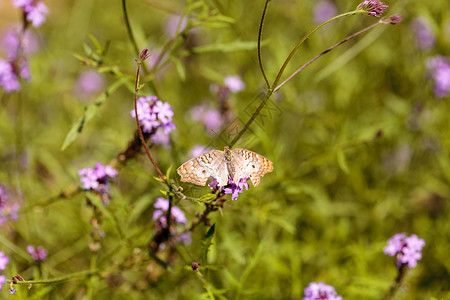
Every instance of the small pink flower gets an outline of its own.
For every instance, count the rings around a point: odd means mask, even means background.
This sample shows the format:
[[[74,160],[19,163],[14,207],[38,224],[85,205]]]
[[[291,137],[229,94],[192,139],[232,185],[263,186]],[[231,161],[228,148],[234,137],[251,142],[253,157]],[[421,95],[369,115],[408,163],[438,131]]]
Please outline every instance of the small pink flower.
[[[383,15],[384,11],[390,6],[384,4],[383,2],[376,0],[371,0],[369,1],[364,1],[357,7],[358,9],[366,11],[369,15],[379,18]]]
[[[231,92],[236,93],[241,91],[245,89],[246,86],[239,76],[226,76],[224,80],[224,84]]]
[[[32,257],[35,261],[44,261],[48,254],[47,250],[41,246],[38,246],[36,249],[34,246],[30,245],[26,248],[27,251]]]

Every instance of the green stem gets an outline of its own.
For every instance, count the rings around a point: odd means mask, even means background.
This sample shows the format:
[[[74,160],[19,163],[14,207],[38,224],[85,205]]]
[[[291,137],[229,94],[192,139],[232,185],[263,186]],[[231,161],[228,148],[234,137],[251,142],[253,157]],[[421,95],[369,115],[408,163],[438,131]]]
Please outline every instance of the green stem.
[[[377,23],[376,23],[361,30],[351,35],[337,43],[325,50],[309,61],[303,65],[289,76],[289,77],[276,87],[273,89],[275,93],[277,91],[290,80],[301,71],[313,62],[322,56],[326,54],[342,44],[359,35],[367,31],[372,29],[381,24],[388,24],[386,23],[381,21]]]
[[[273,83],[271,87],[268,88],[268,92],[263,100],[239,133],[237,135],[231,142],[229,146],[231,147],[235,145],[252,123],[270,98],[274,91],[275,87],[280,88],[281,86],[276,87],[278,83],[288,64],[297,50],[306,39],[310,37],[312,33],[313,33],[325,25],[333,21],[346,16],[354,15],[360,13],[366,14],[367,12],[363,10],[356,10],[339,15],[332,18],[324,22],[317,26],[305,35],[297,44],[292,50],[284,62]],[[264,11],[260,27],[260,30],[262,26],[262,22],[264,18],[265,13]],[[267,5],[268,0],[267,0],[265,10]],[[286,83],[283,81],[282,85]],[[320,54],[322,55],[327,52]],[[317,56],[314,60],[318,58]],[[260,57],[260,54],[257,55]],[[307,66],[305,65],[303,68]]]
[[[131,26],[128,15],[126,5],[126,0],[122,0],[122,6],[124,17],[125,22],[127,30],[128,35],[133,45],[136,56],[139,56],[139,49],[138,47],[132,31]]]
[[[316,31],[325,25],[331,22],[340,18],[345,17],[350,15],[354,15],[359,13],[363,13],[367,14],[367,12],[362,10],[355,10],[357,11],[353,11],[342,14],[334,17],[320,24],[314,28],[304,36],[302,38],[297,44],[291,51],[280,69],[280,70],[277,75],[277,76],[272,85],[272,89],[276,86],[288,64],[297,50],[303,43],[306,39],[307,39]]]
[[[271,0],[266,0],[262,15],[258,33],[258,40],[257,47],[258,59],[261,72],[266,83],[267,90],[268,89],[270,89],[270,84],[266,75],[264,69],[262,62],[261,51],[261,42],[262,30],[265,17],[268,5],[270,1]]]
[[[59,277],[51,279],[33,280],[23,281],[11,280],[7,280],[7,284],[12,282],[15,284],[21,285],[40,284],[48,284],[59,283],[68,281],[82,278],[96,274],[97,274],[101,271],[97,269],[93,269],[91,270],[87,270],[74,273]]]

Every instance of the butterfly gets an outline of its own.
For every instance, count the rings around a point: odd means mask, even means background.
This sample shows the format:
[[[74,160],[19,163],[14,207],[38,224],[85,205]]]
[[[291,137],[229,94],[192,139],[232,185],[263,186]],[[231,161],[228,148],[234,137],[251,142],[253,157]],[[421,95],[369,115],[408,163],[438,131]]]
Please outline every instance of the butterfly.
[[[219,186],[225,186],[228,182],[228,178],[232,178],[234,183],[238,183],[242,178],[250,178],[255,188],[260,182],[260,177],[273,171],[273,163],[268,159],[254,152],[240,148],[230,150],[229,147],[224,147],[224,151],[218,150],[211,150],[193,158],[182,164],[176,171],[181,177],[181,182],[189,182],[198,185],[205,185],[209,177],[214,177],[217,181]]]

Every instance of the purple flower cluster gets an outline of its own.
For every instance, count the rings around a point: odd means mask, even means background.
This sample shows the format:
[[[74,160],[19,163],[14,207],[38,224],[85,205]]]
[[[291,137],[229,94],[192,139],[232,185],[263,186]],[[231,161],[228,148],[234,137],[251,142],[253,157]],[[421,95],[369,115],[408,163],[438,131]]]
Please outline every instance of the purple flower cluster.
[[[415,34],[415,42],[418,49],[425,50],[429,50],[434,46],[435,42],[435,37],[431,29],[431,27],[429,23],[426,18],[421,17],[417,17],[419,18],[416,18],[412,21],[411,26]]]
[[[26,42],[30,39],[31,34],[24,30],[20,35],[14,31],[12,29],[3,39],[3,46],[7,52],[7,59],[0,59],[0,86],[8,93],[20,90],[21,86],[20,79],[23,79],[29,81],[31,77],[27,60],[23,53],[29,53],[36,49],[37,43],[30,43]],[[45,20],[45,16],[48,12],[47,8],[41,1],[29,0],[13,0],[13,5],[22,8],[26,21],[31,23],[36,27],[40,26]]]
[[[16,204],[10,203],[10,202],[6,193],[6,191],[4,187],[0,185],[0,225],[1,225],[9,220],[14,220],[15,222],[18,218],[18,211],[20,207],[19,205],[15,203]]]
[[[103,196],[108,194],[109,185],[108,178],[112,178],[116,177],[118,173],[115,169],[108,165],[104,166],[101,162],[97,162],[94,168],[85,168],[78,171],[82,185],[85,190],[92,190],[100,192]]]
[[[209,130],[211,129],[216,132],[219,131],[224,123],[224,120],[219,110],[212,108],[208,109],[206,104],[204,103],[199,105],[198,105],[191,108],[190,113],[191,116],[194,121],[198,121],[203,122],[204,126]]]
[[[450,92],[450,58],[437,55],[433,57],[428,58],[427,63],[427,67],[430,72],[435,84],[434,88],[434,92],[437,98],[442,98],[447,97]]]
[[[31,245],[28,245],[26,249],[27,251],[32,257],[35,261],[44,261],[48,254],[47,250],[43,247],[41,246],[35,247]]]
[[[37,28],[44,23],[49,12],[47,7],[42,1],[34,0],[13,0],[12,2],[15,7],[22,8],[26,21],[32,23],[33,26]]]
[[[233,182],[233,180],[230,176],[228,179],[228,184],[222,187],[217,185],[219,184],[218,183],[216,179],[215,179],[208,184],[211,188],[212,189],[219,188],[226,194],[232,194],[232,200],[237,200],[239,195],[239,194],[243,192],[245,187],[246,190],[248,190],[249,186],[250,185],[246,182],[250,179],[248,178],[241,178],[237,184]]]
[[[20,29],[13,26],[9,28],[2,33],[1,45],[1,49],[7,54],[9,59],[14,59],[17,55],[18,50],[22,47],[25,54],[34,54],[38,52],[40,48],[40,45],[37,36],[31,31],[26,31],[19,35],[19,31]]]
[[[368,12],[368,15],[373,16],[379,18],[383,15],[384,11],[390,6],[384,4],[383,2],[375,0],[370,0],[368,1],[364,1],[360,4],[359,4],[357,8],[361,10]]]
[[[168,230],[170,231],[171,241],[174,243],[178,243],[191,244],[192,240],[190,233],[186,232],[179,234],[176,233],[175,224],[187,224],[187,219],[183,211],[179,207],[172,205],[171,210],[171,216],[172,224]],[[152,220],[156,222],[155,226],[157,229],[157,235],[162,235],[165,230],[167,230],[167,212],[169,208],[169,200],[159,197],[156,201],[154,205],[155,210],[153,214]],[[164,245],[160,243],[159,247],[164,247]]]
[[[169,144],[169,133],[177,126],[171,121],[174,114],[171,106],[166,102],[161,101],[155,96],[149,96],[147,97],[141,97],[137,99],[137,113],[142,127],[142,131],[151,135],[152,142],[156,144]],[[131,112],[132,117],[136,118],[136,113],[134,109]]]
[[[75,85],[75,90],[78,95],[83,96],[87,96],[98,92],[102,90],[104,85],[104,75],[93,70],[87,70],[89,71],[82,72],[79,76]]]
[[[166,198],[158,197],[154,205],[155,210],[153,214],[152,220],[155,221],[159,221],[163,223],[167,223],[166,216],[166,212],[168,211],[169,207],[169,200],[165,199]],[[187,223],[187,219],[184,213],[179,207],[172,205],[171,210],[171,216],[173,220],[177,223],[185,224]]]
[[[421,259],[422,256],[421,251],[425,244],[424,240],[419,238],[414,234],[409,237],[404,233],[400,233],[395,235],[389,240],[387,246],[382,250],[386,255],[395,256],[397,259],[396,264],[398,268],[402,265],[406,265],[410,268],[416,267],[417,261]]]
[[[337,293],[333,287],[325,284],[326,283],[320,282],[317,283],[312,281],[304,291],[305,297],[304,295],[303,300],[327,300],[325,299],[332,300],[342,300],[342,297],[339,295]]]
[[[224,85],[233,93],[237,93],[245,89],[246,86],[239,76],[226,76],[224,79]]]
[[[7,265],[9,261],[9,258],[3,253],[5,252],[0,251],[0,270],[5,270]],[[6,283],[6,276],[4,275],[0,275],[0,290],[2,289],[2,285]]]
[[[0,86],[2,86],[4,90],[8,93],[20,90],[21,85],[20,84],[20,78],[24,79],[29,81],[31,76],[30,73],[27,60],[23,56],[22,59],[10,59],[6,60],[0,59]]]
[[[337,10],[336,6],[333,1],[327,0],[322,0],[318,2],[317,3],[314,8],[314,20],[316,24],[320,24],[332,18],[333,17],[337,14]]]

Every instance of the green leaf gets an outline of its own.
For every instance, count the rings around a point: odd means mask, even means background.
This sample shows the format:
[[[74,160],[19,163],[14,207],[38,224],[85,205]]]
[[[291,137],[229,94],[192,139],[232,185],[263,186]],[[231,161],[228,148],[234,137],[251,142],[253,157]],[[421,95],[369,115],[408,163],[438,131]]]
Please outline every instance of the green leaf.
[[[181,51],[179,54],[180,57],[187,56],[194,54],[198,54],[212,52],[233,52],[249,50],[253,50],[257,48],[257,41],[241,41],[237,40],[239,41],[235,41],[228,43],[218,43],[206,45],[195,47],[189,50]]]
[[[215,199],[217,195],[215,194],[214,194],[209,193],[204,195],[199,199],[202,201],[206,201],[210,200]]]
[[[105,91],[100,95],[94,103],[86,107],[85,112],[72,126],[65,138],[65,139],[61,147],[61,151],[63,151],[71,144],[72,144],[85,127],[92,119],[97,112],[99,108],[111,94],[115,92],[120,86],[126,82],[126,78],[121,78],[115,82]]]
[[[100,43],[99,42],[93,35],[89,34],[88,35],[88,36],[92,42],[95,46],[97,50],[97,54],[98,52],[99,54],[103,52],[103,49]]]
[[[164,183],[164,180],[159,177],[155,176],[153,176],[154,179],[159,182]]]
[[[169,181],[170,178],[170,176],[173,166],[174,165],[170,165],[166,172],[166,177]]]
[[[337,159],[339,167],[341,168],[344,173],[349,174],[350,172],[347,162],[344,152],[345,151],[339,150],[337,152]]]
[[[171,59],[174,63],[176,67],[178,73],[182,81],[185,81],[186,77],[186,71],[183,63],[178,58],[172,57]]]
[[[260,259],[262,254],[266,247],[268,243],[269,239],[265,239],[260,242],[255,252],[250,258],[246,266],[240,279],[240,285],[238,288],[237,295],[240,295],[244,290],[244,286],[251,272],[255,267],[257,263]]]
[[[201,21],[200,24],[203,27],[217,28],[221,28],[229,26],[231,24],[235,23],[235,19],[224,15],[217,15],[213,16],[209,16]]]
[[[214,238],[215,230],[215,224],[213,224],[209,229],[205,235],[201,243],[202,253],[202,264],[207,264],[207,257],[209,249],[212,244],[212,239]]]

